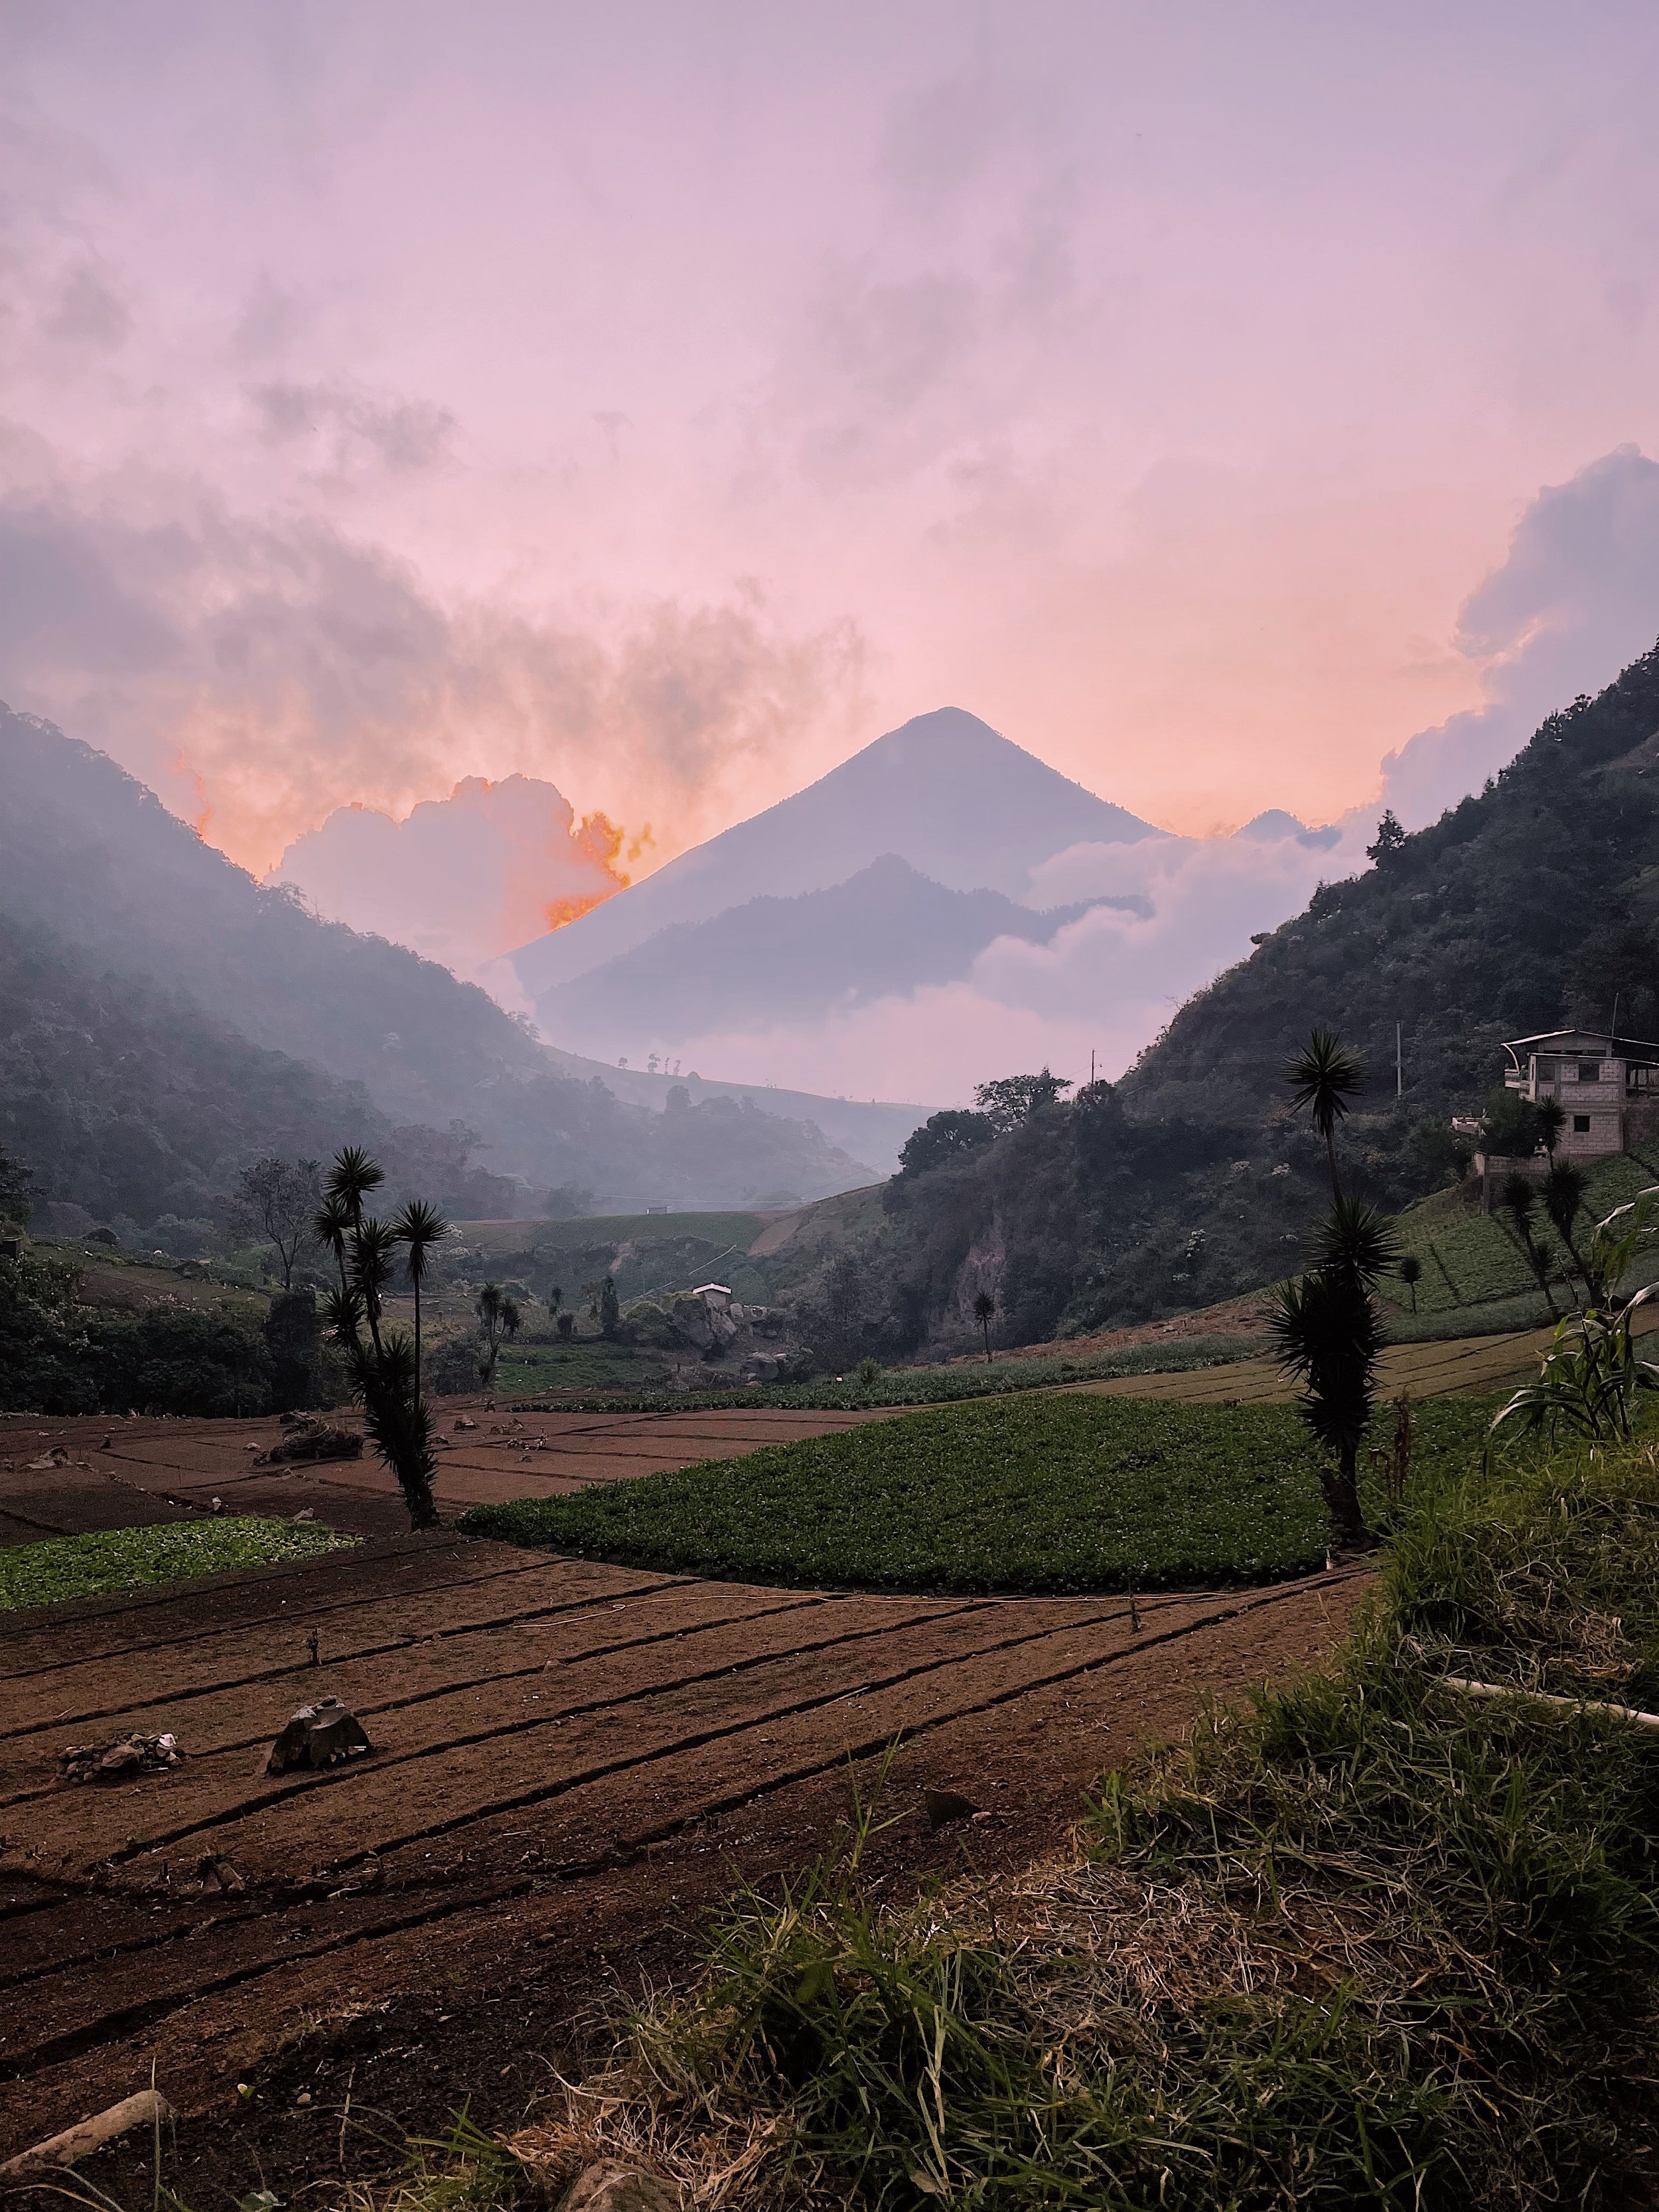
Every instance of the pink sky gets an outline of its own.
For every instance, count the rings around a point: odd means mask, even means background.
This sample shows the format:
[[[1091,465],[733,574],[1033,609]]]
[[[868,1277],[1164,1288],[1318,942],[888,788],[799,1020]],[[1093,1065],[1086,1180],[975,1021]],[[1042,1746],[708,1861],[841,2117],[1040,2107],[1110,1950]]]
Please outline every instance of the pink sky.
[[[469,775],[550,777],[576,806],[654,833],[647,865],[790,791],[880,731],[943,702],[965,706],[1090,787],[1171,829],[1201,834],[1277,805],[1319,820],[1376,802],[1387,753],[1489,696],[1537,623],[1459,632],[1459,616],[1539,494],[1621,446],[1659,452],[1659,325],[1651,280],[1659,215],[1659,17],[1650,5],[1184,5],[617,4],[13,0],[1,6],[0,522],[0,695],[112,750],[252,867],[350,800],[404,811]]]

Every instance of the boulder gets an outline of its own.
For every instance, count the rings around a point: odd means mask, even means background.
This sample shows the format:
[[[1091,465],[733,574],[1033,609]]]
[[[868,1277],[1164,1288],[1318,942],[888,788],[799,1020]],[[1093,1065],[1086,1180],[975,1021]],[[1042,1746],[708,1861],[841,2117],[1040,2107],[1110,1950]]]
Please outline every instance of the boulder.
[[[368,1753],[373,1747],[360,1722],[339,1699],[331,1697],[297,1710],[274,1745],[267,1764],[267,1772],[276,1776],[297,1768],[324,1769],[345,1759]]]
[[[556,2212],[681,2212],[683,2199],[679,2190],[648,2172],[604,2159],[583,2170],[560,2199]]]

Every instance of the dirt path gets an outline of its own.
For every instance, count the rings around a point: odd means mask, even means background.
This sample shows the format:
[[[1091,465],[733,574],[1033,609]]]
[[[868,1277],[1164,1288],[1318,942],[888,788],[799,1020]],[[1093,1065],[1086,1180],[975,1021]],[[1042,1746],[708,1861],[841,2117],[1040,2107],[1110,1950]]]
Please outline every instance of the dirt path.
[[[884,1802],[904,1817],[882,1844],[891,1870],[1030,1855],[1074,1818],[1088,1783],[1145,1733],[1177,1731],[1202,1690],[1224,1693],[1317,1656],[1339,1633],[1364,1583],[1329,1575],[1270,1590],[1160,1595],[1131,1611],[1124,1601],[908,1599],[744,1588],[614,1570],[443,1536],[400,1541],[174,1593],[97,1601],[0,1627],[0,2155],[157,2077],[186,2112],[235,2111],[234,2083],[292,2045],[307,2068],[362,2067],[360,2087],[405,2125],[435,2123],[468,2093],[481,2119],[523,2039],[502,2024],[504,2002],[549,2019],[593,1992],[605,1958],[629,1956],[730,1887],[735,1869],[760,1877],[811,1858],[848,1806],[849,1764],[869,1781],[886,1745],[902,1738]],[[266,1776],[266,1749],[291,1709],[321,1692],[347,1697],[369,1729],[373,1756],[323,1775]],[[108,1740],[132,1728],[176,1730],[190,1757],[180,1769],[109,1790],[58,1787],[55,1758],[65,1742]],[[303,2108],[268,2082],[254,2101],[301,2164],[325,2154]],[[936,1837],[914,1810],[926,1786],[960,1790],[990,1817]],[[381,2014],[424,2015],[400,2075]],[[228,1860],[246,1887],[228,1896],[197,1872],[204,1853]]]

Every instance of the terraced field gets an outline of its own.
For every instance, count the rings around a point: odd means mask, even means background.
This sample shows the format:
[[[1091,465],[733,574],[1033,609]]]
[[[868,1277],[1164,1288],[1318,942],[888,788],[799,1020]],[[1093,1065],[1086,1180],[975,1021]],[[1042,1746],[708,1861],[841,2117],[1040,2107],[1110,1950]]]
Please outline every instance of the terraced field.
[[[0,1633],[0,2156],[157,2078],[185,2112],[240,2113],[234,2083],[282,2099],[281,2170],[322,2179],[346,2150],[341,2098],[434,2129],[465,2099],[485,2125],[498,2070],[503,2114],[529,2091],[526,2020],[562,2021],[653,1940],[667,1944],[740,1873],[763,1879],[811,1860],[896,1743],[883,1808],[897,1818],[872,1848],[890,1877],[1022,1860],[1054,1838],[1100,1770],[1185,1723],[1201,1694],[1227,1695],[1330,1648],[1365,1582],[1322,1574],[1265,1589],[1124,1597],[908,1596],[750,1587],[566,1559],[483,1541],[391,1535],[404,1519],[389,1478],[368,1459],[299,1470],[261,1463],[276,1423],[0,1419],[0,1535],[17,1542],[61,1531],[229,1512],[313,1513],[371,1541],[313,1561],[5,1618]],[[896,1416],[882,1409],[523,1416],[449,1407],[438,1490],[446,1509],[516,1496],[549,1496]],[[1487,1389],[1532,1368],[1539,1332],[1390,1351],[1388,1385],[1429,1392]],[[291,1711],[320,1694],[341,1695],[363,1717],[374,1753],[333,1772],[268,1777],[266,1750]],[[176,1732],[187,1756],[179,1769],[94,1790],[58,1784],[60,1751],[139,1729]],[[1287,1395],[1269,1362],[1065,1387],[1117,1395],[1265,1402]],[[927,1790],[959,1790],[984,1817],[935,1832],[919,1809]],[[303,2063],[307,2103],[276,2087]]]
[[[185,2110],[222,2108],[257,2063],[304,2026],[427,1994],[495,1992],[557,1977],[573,2002],[592,1982],[597,1953],[647,1933],[729,1883],[733,1865],[759,1875],[810,1856],[848,1805],[848,1777],[901,1741],[885,1802],[908,1814],[928,1787],[962,1790],[988,1817],[972,1826],[981,1852],[1029,1850],[1074,1813],[1087,1782],[1143,1731],[1179,1729],[1200,1690],[1225,1692],[1316,1656],[1337,1633],[1362,1583],[1325,1575],[1267,1590],[1124,1600],[926,1600],[764,1589],[636,1573],[444,1536],[407,1540],[175,1593],[99,1601],[0,1629],[0,2155],[157,2077]],[[366,1723],[374,1753],[330,1772],[267,1776],[267,1747],[293,1708],[324,1692],[345,1698]],[[56,1775],[64,1744],[109,1741],[135,1729],[175,1732],[188,1756],[180,1768],[106,1790],[64,1790]],[[963,1839],[902,1821],[900,1863],[946,1863]]]

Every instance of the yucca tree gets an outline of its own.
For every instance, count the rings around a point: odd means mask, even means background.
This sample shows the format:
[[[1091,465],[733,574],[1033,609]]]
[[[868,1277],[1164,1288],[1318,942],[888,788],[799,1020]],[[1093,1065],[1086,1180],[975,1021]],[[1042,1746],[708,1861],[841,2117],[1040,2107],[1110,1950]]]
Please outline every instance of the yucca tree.
[[[354,1395],[364,1407],[366,1433],[398,1480],[416,1528],[435,1526],[438,1516],[431,1483],[435,1467],[431,1414],[421,1394],[415,1348],[405,1333],[384,1328],[383,1298],[401,1240],[393,1224],[363,1216],[363,1199],[384,1181],[383,1170],[359,1148],[349,1148],[336,1157],[318,1218],[318,1232],[334,1251],[340,1273],[340,1286],[330,1293],[327,1308],[331,1330],[349,1363]]]
[[[1334,1143],[1335,1125],[1348,1113],[1348,1101],[1363,1091],[1364,1075],[1363,1059],[1343,1045],[1334,1032],[1316,1026],[1306,1045],[1286,1066],[1284,1078],[1292,1089],[1292,1107],[1310,1109],[1314,1127],[1325,1143],[1334,1202],[1342,1199]]]
[[[413,1289],[414,1306],[416,1389],[418,1394],[422,1385],[422,1288],[429,1267],[429,1253],[449,1234],[449,1224],[439,1210],[426,1201],[418,1200],[407,1202],[391,1224],[394,1236],[405,1248],[405,1268]]]
[[[502,1343],[516,1336],[522,1317],[517,1302],[494,1283],[487,1283],[481,1288],[475,1308],[483,1340],[484,1353],[480,1364],[480,1380],[486,1391],[492,1389]]]
[[[348,1270],[350,1285],[360,1298],[370,1337],[378,1351],[382,1346],[381,1324],[385,1289],[392,1278],[398,1241],[392,1224],[370,1216],[361,1220],[353,1233]]]
[[[1591,1304],[1601,1304],[1602,1289],[1592,1280],[1591,1271],[1574,1235],[1577,1218],[1584,1205],[1588,1185],[1584,1172],[1568,1159],[1553,1160],[1541,1187],[1545,1212],[1585,1284],[1587,1297]]]
[[[1559,1317],[1559,1310],[1550,1289],[1550,1255],[1532,1228],[1531,1217],[1538,1194],[1529,1177],[1516,1170],[1506,1176],[1500,1195],[1501,1213],[1508,1216],[1508,1228],[1545,1299],[1552,1320]]]
[[[347,1243],[354,1225],[350,1209],[344,1198],[331,1190],[325,1196],[314,1218],[313,1227],[317,1241],[333,1255],[340,1279],[339,1290],[343,1294],[348,1287],[346,1267]]]
[[[989,1343],[989,1324],[995,1312],[995,1299],[989,1291],[982,1289],[976,1295],[973,1303],[973,1310],[975,1316],[981,1322],[984,1340],[985,1356],[988,1364],[991,1362],[991,1352]]]
[[[353,1227],[362,1218],[363,1200],[385,1182],[385,1171],[362,1147],[348,1146],[337,1152],[325,1184],[325,1195],[340,1199],[346,1207]]]
[[[1417,1286],[1422,1277],[1422,1267],[1420,1260],[1414,1255],[1407,1254],[1398,1263],[1397,1272],[1401,1280],[1409,1290],[1411,1312],[1414,1315],[1417,1311]]]
[[[1319,1470],[1334,1551],[1364,1548],[1370,1542],[1358,1494],[1357,1457],[1376,1403],[1376,1362],[1384,1340],[1375,1292],[1378,1279],[1399,1262],[1393,1227],[1372,1207],[1355,1200],[1340,1199],[1314,1238],[1310,1272],[1279,1286],[1269,1310],[1269,1328],[1282,1370],[1302,1383],[1299,1408],[1314,1438],[1336,1462]]]
[[[1558,1097],[1546,1097],[1537,1102],[1535,1109],[1535,1120],[1547,1155],[1553,1161],[1559,1136],[1565,1121],[1565,1111]]]

